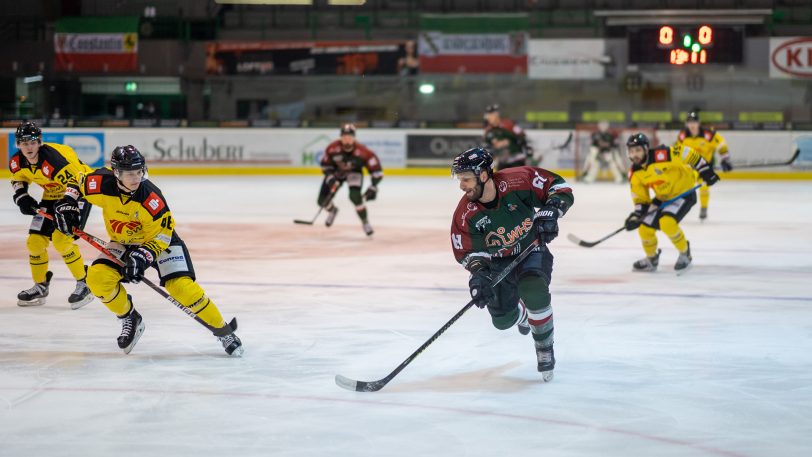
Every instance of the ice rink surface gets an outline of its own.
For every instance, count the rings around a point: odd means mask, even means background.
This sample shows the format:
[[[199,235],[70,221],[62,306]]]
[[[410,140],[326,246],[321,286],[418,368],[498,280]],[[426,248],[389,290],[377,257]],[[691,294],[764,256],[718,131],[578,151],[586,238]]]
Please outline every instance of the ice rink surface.
[[[115,346],[120,323],[98,300],[72,312],[65,301],[75,285],[57,252],[50,250],[54,279],[47,305],[37,308],[16,307],[16,293],[31,286],[25,243],[28,220],[12,204],[10,185],[0,189],[0,456],[514,456],[810,456],[812,450],[812,183],[722,181],[712,189],[710,220],[700,225],[695,207],[682,223],[695,257],[693,270],[678,278],[671,268],[678,254],[663,235],[660,271],[654,274],[631,273],[631,263],[643,255],[636,233],[624,233],[590,250],[568,243],[566,233],[594,240],[620,226],[631,208],[627,186],[575,184],[576,205],[560,223],[561,235],[551,246],[556,260],[552,286],[557,364],[554,382],[541,383],[531,338],[492,328],[487,311],[473,308],[385,389],[373,394],[340,390],[332,381],[336,374],[369,381],[385,376],[468,301],[467,275],[451,256],[448,226],[460,193],[450,178],[386,177],[368,211],[376,233],[368,240],[342,188],[337,201],[341,209],[335,227],[293,225],[292,219],[313,217],[319,177],[188,178],[156,176],[195,262],[198,279],[228,319],[236,315],[246,352],[242,359],[227,358],[214,337],[143,284],[129,287],[147,328],[133,352],[126,356]],[[96,209],[86,231],[105,235]],[[97,253],[79,241],[88,263]]]

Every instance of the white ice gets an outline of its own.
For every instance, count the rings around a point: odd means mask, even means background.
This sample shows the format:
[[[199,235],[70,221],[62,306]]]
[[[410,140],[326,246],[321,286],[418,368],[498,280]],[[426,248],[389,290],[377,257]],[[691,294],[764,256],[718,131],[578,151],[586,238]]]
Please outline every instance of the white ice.
[[[694,269],[679,278],[671,270],[677,252],[663,235],[661,269],[655,274],[632,274],[631,263],[643,254],[635,233],[624,233],[591,250],[568,243],[566,233],[594,240],[620,226],[631,207],[627,186],[575,184],[576,205],[561,222],[561,236],[550,246],[556,257],[552,286],[557,364],[554,382],[540,382],[531,338],[492,328],[487,311],[473,308],[380,393],[354,393],[337,388],[334,374],[370,381],[386,375],[468,301],[467,276],[451,257],[448,226],[460,193],[450,178],[389,177],[381,184],[379,199],[368,206],[376,234],[367,239],[342,188],[336,227],[293,225],[292,219],[313,217],[319,177],[156,177],[193,256],[199,281],[227,318],[237,317],[246,352],[242,359],[227,358],[213,336],[144,285],[129,287],[147,328],[132,354],[125,355],[115,346],[120,323],[98,300],[75,312],[65,302],[74,284],[57,253],[51,248],[51,269],[56,273],[45,307],[18,308],[15,294],[31,285],[25,243],[28,220],[11,204],[10,185],[0,189],[0,456],[512,456],[812,456],[812,183],[723,181],[713,188],[709,220],[701,225],[695,208],[682,223],[694,254]],[[103,236],[100,215],[96,211],[86,231]],[[88,263],[97,254],[80,241]]]

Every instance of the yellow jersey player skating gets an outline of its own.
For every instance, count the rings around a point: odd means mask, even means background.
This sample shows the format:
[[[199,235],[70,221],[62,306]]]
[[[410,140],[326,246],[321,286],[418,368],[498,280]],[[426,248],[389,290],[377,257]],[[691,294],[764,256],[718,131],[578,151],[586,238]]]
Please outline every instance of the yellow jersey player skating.
[[[630,230],[638,230],[646,256],[633,264],[634,271],[656,271],[661,250],[657,249],[658,243],[655,230],[660,230],[668,236],[680,254],[674,268],[679,274],[690,267],[692,260],[689,243],[678,223],[682,220],[696,201],[696,193],[692,192],[685,196],[677,199],[662,208],[661,204],[682,194],[694,187],[695,179],[694,169],[708,185],[712,185],[720,179],[708,163],[694,150],[685,146],[679,149],[662,145],[650,149],[648,137],[641,133],[637,133],[630,136],[626,144],[629,158],[632,163],[629,177],[632,197],[635,208],[625,221],[625,229]],[[650,196],[650,191],[654,193],[654,198]]]
[[[733,169],[725,139],[712,128],[701,127],[698,113],[694,111],[689,113],[686,120],[686,128],[680,131],[674,147],[679,149],[683,146],[687,146],[698,152],[703,159],[713,168],[715,164],[715,152],[719,153],[722,170],[728,172]],[[709,200],[710,196],[708,183],[700,178],[702,186],[699,190],[700,208],[700,220],[704,221],[707,217]]]
[[[29,252],[29,262],[34,286],[18,294],[18,306],[44,305],[49,292],[49,286],[52,274],[48,269],[49,261],[47,249],[51,241],[77,282],[74,291],[68,298],[71,309],[77,309],[92,301],[93,297],[85,283],[86,269],[79,249],[75,242],[75,237],[55,231],[53,222],[39,214],[38,209],[53,215],[55,203],[63,196],[69,183],[79,181],[82,175],[92,172],[91,168],[79,160],[74,150],[69,146],[53,143],[41,143],[42,132],[35,122],[24,121],[18,127],[15,133],[16,144],[19,150],[10,157],[9,165],[15,202],[23,215],[33,216],[26,245]],[[80,200],[77,226],[84,227],[91,206]],[[40,203],[28,194],[30,183],[36,183],[44,189]]]
[[[168,205],[159,188],[148,179],[145,158],[134,146],[117,146],[111,156],[111,169],[102,168],[86,176],[82,184],[74,190],[90,203],[102,208],[106,228],[111,241],[106,248],[125,265],[119,266],[105,255],[100,255],[89,268],[87,282],[90,289],[120,320],[122,329],[117,341],[120,348],[126,353],[131,352],[144,330],[144,323],[122,283],[139,283],[148,267],[155,267],[158,271],[161,283],[173,298],[193,312],[211,328],[217,329],[218,338],[229,355],[240,356],[243,350],[241,341],[233,331],[225,331],[227,326],[219,310],[195,281],[195,273],[190,256],[185,244],[174,229],[175,223]],[[67,198],[55,207],[57,224],[60,231],[72,233],[77,224],[79,215],[75,200]]]

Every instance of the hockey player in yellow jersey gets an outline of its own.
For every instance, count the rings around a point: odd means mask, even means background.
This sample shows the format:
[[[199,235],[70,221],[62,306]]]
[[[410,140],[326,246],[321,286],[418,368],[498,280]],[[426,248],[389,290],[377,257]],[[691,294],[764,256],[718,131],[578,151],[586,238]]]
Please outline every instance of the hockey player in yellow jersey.
[[[79,160],[74,150],[67,145],[52,143],[42,143],[42,132],[35,122],[24,121],[18,127],[15,133],[16,144],[19,150],[10,157],[9,165],[15,202],[23,215],[33,216],[26,245],[29,252],[29,262],[34,286],[18,294],[18,306],[35,306],[44,304],[49,293],[49,286],[52,274],[49,270],[48,246],[51,241],[77,282],[75,289],[68,299],[71,309],[77,309],[92,301],[93,297],[85,283],[86,269],[74,236],[67,236],[55,230],[51,220],[38,213],[39,209],[53,216],[54,204],[66,193],[66,186],[71,182],[78,182],[82,175],[92,172],[91,168]],[[28,193],[29,186],[34,182],[44,189],[40,203]],[[80,228],[86,221],[91,206],[80,200]]]
[[[175,300],[187,307],[212,329],[228,355],[241,356],[243,351],[241,341],[225,321],[217,307],[195,281],[195,273],[190,256],[185,244],[177,234],[173,217],[160,189],[148,179],[145,158],[134,146],[117,146],[111,156],[111,169],[102,168],[86,176],[81,186],[76,189],[88,202],[102,208],[106,229],[111,241],[106,248],[125,264],[121,267],[104,255],[100,255],[89,268],[87,282],[90,289],[121,321],[122,331],[117,341],[120,348],[127,354],[132,350],[145,328],[142,317],[134,307],[132,300],[122,283],[139,283],[148,267],[158,269],[161,284]],[[78,209],[75,201],[67,197],[56,206],[57,225],[60,231],[72,233],[78,221]]]
[[[629,177],[634,210],[626,219],[624,227],[628,230],[638,230],[646,256],[633,264],[633,271],[656,271],[658,264],[660,252],[655,230],[660,230],[667,235],[680,253],[674,268],[679,274],[690,267],[692,261],[690,245],[678,224],[696,202],[696,192],[691,192],[661,208],[661,203],[679,196],[694,187],[696,171],[707,185],[712,185],[720,179],[708,163],[694,150],[685,146],[679,149],[662,145],[650,149],[648,138],[643,133],[637,133],[630,136],[627,142],[628,155],[632,164]],[[650,191],[655,195],[651,197]]]
[[[719,153],[720,162],[723,171],[728,172],[733,169],[727,145],[723,136],[712,128],[706,128],[700,125],[699,115],[695,110],[687,115],[685,129],[680,131],[674,146],[678,149],[682,146],[687,146],[698,152],[707,163],[713,168],[715,164],[715,153]],[[700,210],[700,220],[704,221],[707,217],[710,194],[708,184],[700,178],[699,182],[703,184],[699,190]]]

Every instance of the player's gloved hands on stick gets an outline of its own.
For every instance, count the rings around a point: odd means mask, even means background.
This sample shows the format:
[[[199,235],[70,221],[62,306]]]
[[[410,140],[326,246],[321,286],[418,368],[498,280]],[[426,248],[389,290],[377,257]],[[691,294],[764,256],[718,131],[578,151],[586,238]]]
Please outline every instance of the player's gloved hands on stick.
[[[26,192],[23,192],[15,195],[14,200],[23,215],[33,216],[37,215],[38,206],[38,202]]]
[[[363,196],[364,200],[371,201],[376,199],[377,193],[377,187],[373,185],[370,185],[366,190]]]
[[[69,196],[65,196],[55,204],[54,209],[55,215],[54,219],[58,230],[67,235],[72,235],[74,229],[79,228],[81,221],[81,215],[77,200]]]
[[[473,272],[469,280],[469,285],[470,293],[475,305],[480,308],[484,308],[493,302],[495,295],[491,284],[492,280],[489,269],[482,269],[477,271]]]
[[[137,247],[126,251],[124,260],[125,264],[123,273],[123,277],[124,282],[139,283],[143,278],[144,272],[152,263],[154,259],[153,255],[148,249],[141,247]]]
[[[541,243],[548,244],[554,240],[558,235],[559,231],[557,219],[564,213],[558,208],[561,205],[549,204],[539,208],[539,209],[534,215],[534,226],[538,239]]]
[[[630,214],[626,219],[624,223],[625,228],[628,232],[636,229],[641,225],[643,217],[641,213],[635,211]]]
[[[733,167],[729,157],[726,156],[721,158],[721,166],[723,171],[725,172],[729,172],[733,170]]]
[[[696,170],[705,183],[709,186],[711,186],[720,180],[720,178],[708,164],[706,162]]]

